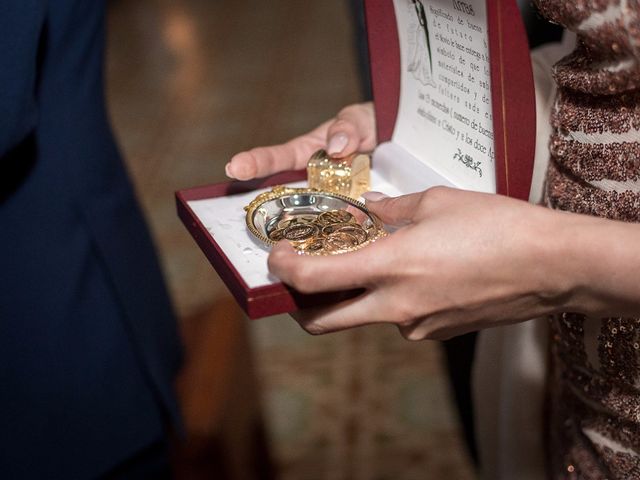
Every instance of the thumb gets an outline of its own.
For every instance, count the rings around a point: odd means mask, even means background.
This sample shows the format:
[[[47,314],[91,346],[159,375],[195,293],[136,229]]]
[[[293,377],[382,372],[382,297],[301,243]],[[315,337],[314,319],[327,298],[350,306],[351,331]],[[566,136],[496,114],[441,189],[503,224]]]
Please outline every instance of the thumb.
[[[327,133],[327,151],[329,155],[336,157],[344,157],[352,154],[356,152],[367,152],[372,151],[376,144],[375,125],[375,119],[371,104],[355,104],[347,107],[340,111],[336,117],[335,121],[329,126]]]
[[[414,219],[420,203],[422,199],[422,193],[417,193],[395,197],[388,197],[377,192],[368,192],[363,195],[366,201],[366,207],[386,224],[394,226],[403,226],[411,223]]]

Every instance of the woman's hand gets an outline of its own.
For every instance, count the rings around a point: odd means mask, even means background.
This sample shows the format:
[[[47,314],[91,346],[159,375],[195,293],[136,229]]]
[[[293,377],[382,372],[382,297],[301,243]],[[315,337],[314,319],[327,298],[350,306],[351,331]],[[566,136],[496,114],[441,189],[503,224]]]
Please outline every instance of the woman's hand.
[[[439,187],[421,193],[394,198],[370,198],[366,205],[386,223],[401,226],[395,233],[359,251],[330,257],[308,257],[297,255],[287,242],[280,242],[269,256],[269,267],[274,274],[303,293],[311,293],[364,288],[366,292],[356,298],[337,304],[296,313],[296,318],[310,333],[324,333],[370,323],[391,322],[398,325],[403,335],[410,339],[440,339],[497,325],[519,322],[554,312],[569,311],[598,316],[640,316],[640,297],[637,272],[640,268],[640,226],[631,224],[550,210],[501,196],[469,192]],[[322,147],[336,157],[372,150],[376,145],[373,105],[369,103],[346,107],[337,116],[310,132],[281,145],[257,148],[237,154],[226,167],[228,176],[242,180],[265,176],[284,170],[304,168],[311,155]]]
[[[297,312],[296,318],[307,331],[316,334],[334,331],[371,323],[390,322],[397,324],[407,339],[444,339],[478,329],[525,320],[572,307],[574,283],[572,275],[576,270],[568,245],[556,242],[569,220],[582,216],[564,214],[501,196],[437,187],[424,192],[395,198],[379,198],[382,194],[369,194],[368,207],[386,223],[401,226],[396,232],[359,251],[335,256],[315,257],[299,255],[285,242],[279,242],[269,257],[270,270],[287,284],[304,293],[311,293],[364,288],[365,292],[358,297],[330,306]]]
[[[236,154],[225,167],[226,174],[230,177],[240,180],[248,180],[258,177],[262,177],[286,170],[297,170],[305,168],[309,159],[314,152],[320,149],[326,149],[331,156],[338,157],[343,157],[355,152],[368,152],[373,150],[376,144],[375,121],[373,106],[371,102],[349,106],[340,111],[336,117],[327,121],[312,131],[280,145],[256,148]]]

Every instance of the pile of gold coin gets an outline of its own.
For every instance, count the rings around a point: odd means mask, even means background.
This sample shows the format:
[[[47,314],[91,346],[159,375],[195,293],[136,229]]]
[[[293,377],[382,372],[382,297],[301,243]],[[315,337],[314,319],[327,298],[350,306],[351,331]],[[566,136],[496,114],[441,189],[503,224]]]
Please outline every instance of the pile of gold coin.
[[[322,255],[342,253],[355,250],[380,237],[385,233],[373,225],[367,229],[358,223],[354,215],[345,210],[331,210],[315,215],[294,215],[280,220],[272,231],[268,235],[271,240],[276,242],[286,238],[294,247],[302,253]]]

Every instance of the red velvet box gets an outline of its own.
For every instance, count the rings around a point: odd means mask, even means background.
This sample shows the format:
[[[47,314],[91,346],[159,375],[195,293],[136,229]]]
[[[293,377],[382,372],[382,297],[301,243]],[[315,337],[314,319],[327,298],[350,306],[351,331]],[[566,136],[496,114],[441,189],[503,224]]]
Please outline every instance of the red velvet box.
[[[421,190],[439,184],[498,193],[526,200],[530,189],[535,143],[535,98],[529,51],[522,21],[515,0],[365,0],[366,14],[379,145],[373,156],[373,189],[393,195]],[[210,262],[250,318],[257,318],[339,300],[355,293],[347,292],[319,295],[303,295],[267,276],[266,250],[247,236],[242,207],[262,188],[306,180],[305,172],[288,172],[268,178],[247,182],[228,182],[176,192],[178,214]],[[225,222],[212,219],[219,213]]]

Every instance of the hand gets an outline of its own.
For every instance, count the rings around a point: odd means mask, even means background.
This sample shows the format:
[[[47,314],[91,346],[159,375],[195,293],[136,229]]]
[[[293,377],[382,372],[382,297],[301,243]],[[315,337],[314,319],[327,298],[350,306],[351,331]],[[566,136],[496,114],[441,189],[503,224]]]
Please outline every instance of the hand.
[[[262,177],[286,170],[297,170],[305,168],[309,159],[313,153],[320,149],[326,149],[329,154],[335,157],[343,157],[355,152],[371,152],[376,145],[375,120],[373,109],[373,104],[369,102],[349,106],[340,111],[336,117],[325,122],[312,131],[280,145],[256,148],[236,154],[225,167],[227,176],[240,180],[248,180],[258,177]]]
[[[516,322],[559,311],[568,306],[570,285],[560,272],[571,271],[566,263],[569,257],[560,254],[551,241],[565,225],[567,215],[501,196],[437,187],[418,194],[367,201],[367,206],[386,223],[401,226],[396,232],[359,251],[335,256],[317,257],[299,255],[284,241],[275,246],[269,258],[269,269],[278,277],[301,292],[310,293],[364,288],[365,292],[357,297],[331,306],[311,309],[296,313],[297,319],[306,330],[315,335],[371,323],[390,322],[398,325],[402,334],[409,339],[441,339],[492,326]]]

